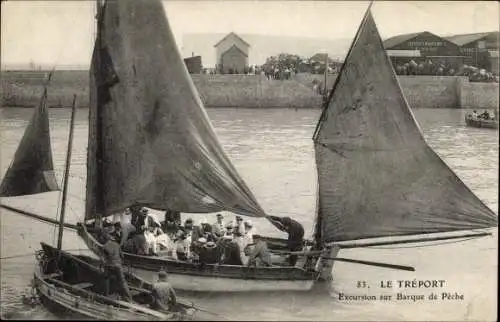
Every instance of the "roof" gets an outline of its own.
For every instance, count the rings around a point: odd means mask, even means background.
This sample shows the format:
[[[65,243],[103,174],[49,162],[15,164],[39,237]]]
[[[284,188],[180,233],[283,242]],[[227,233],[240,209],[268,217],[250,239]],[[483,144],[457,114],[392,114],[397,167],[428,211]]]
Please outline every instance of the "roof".
[[[383,42],[384,48],[389,49],[397,45],[413,38],[423,33],[424,32],[418,32],[416,33],[404,34],[395,36],[387,39]]]
[[[239,39],[245,44],[249,47],[250,47],[250,44],[249,44],[239,36],[236,33],[232,32],[230,33],[224,37],[218,42],[213,46],[216,47],[230,36],[233,35]]]
[[[248,55],[242,50],[237,46],[233,44],[233,45],[220,55],[223,55],[229,51],[230,50],[234,48],[240,52],[246,57],[248,57]]]
[[[395,57],[421,57],[421,55],[420,50],[386,50],[388,56]]]
[[[444,38],[460,46],[462,46],[481,39],[487,36],[496,33],[494,32],[484,32],[482,33],[477,33],[465,34],[455,35],[446,37]]]

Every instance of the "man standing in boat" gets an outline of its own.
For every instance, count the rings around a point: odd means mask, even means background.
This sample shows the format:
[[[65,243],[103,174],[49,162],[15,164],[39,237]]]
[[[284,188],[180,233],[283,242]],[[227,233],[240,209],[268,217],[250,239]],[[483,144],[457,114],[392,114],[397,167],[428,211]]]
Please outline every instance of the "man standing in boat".
[[[121,263],[122,261],[122,253],[119,245],[116,241],[114,236],[109,234],[105,234],[106,243],[103,245],[104,261],[104,267],[107,277],[107,283],[106,288],[109,293],[110,285],[110,280],[113,276],[116,280],[119,291],[128,301],[132,302],[132,296],[128,287],[123,271]]]
[[[298,222],[294,220],[289,217],[284,217],[270,216],[268,217],[284,231],[288,233],[287,247],[291,252],[298,251],[302,250],[303,245],[304,229],[302,225]],[[298,256],[293,254],[291,254],[288,259],[290,266],[294,266],[296,264]]]

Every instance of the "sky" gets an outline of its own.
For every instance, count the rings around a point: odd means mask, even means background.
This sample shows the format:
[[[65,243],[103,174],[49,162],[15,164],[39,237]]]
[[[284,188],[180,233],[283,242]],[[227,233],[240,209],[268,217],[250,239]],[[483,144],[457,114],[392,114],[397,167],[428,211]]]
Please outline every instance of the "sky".
[[[183,34],[204,33],[228,33],[232,31],[241,34],[256,34],[282,36],[311,37],[327,39],[353,38],[368,4],[366,1],[201,1],[187,0],[189,1],[164,1],[165,10],[178,45],[182,49]],[[1,3],[1,60],[2,68],[11,65],[30,63],[57,66],[79,65],[88,66],[95,33],[95,1],[32,1],[10,0]],[[429,31],[441,36],[464,33],[485,32],[498,30],[499,22],[499,4],[495,1],[375,1],[372,7],[373,15],[383,39],[400,34],[423,31]]]

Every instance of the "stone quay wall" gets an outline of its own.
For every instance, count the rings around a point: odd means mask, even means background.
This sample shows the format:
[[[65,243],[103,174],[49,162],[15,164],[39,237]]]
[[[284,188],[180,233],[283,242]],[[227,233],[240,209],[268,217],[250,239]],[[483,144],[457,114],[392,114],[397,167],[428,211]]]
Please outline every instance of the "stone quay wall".
[[[319,108],[321,104],[321,96],[313,90],[313,81],[324,83],[324,75],[300,74],[294,75],[290,80],[270,80],[260,75],[203,75],[193,74],[192,79],[206,107],[283,108]],[[412,108],[448,108],[493,109],[499,106],[499,83],[470,83],[466,77],[442,76],[398,76],[399,81],[408,102]],[[38,104],[44,82],[49,73],[42,71],[1,71],[1,97],[2,106],[34,106]],[[71,107],[73,94],[77,94],[78,107],[88,107],[88,71],[55,71],[48,87],[48,103],[50,107]],[[328,75],[327,80],[327,88],[331,89],[336,79],[336,75]]]

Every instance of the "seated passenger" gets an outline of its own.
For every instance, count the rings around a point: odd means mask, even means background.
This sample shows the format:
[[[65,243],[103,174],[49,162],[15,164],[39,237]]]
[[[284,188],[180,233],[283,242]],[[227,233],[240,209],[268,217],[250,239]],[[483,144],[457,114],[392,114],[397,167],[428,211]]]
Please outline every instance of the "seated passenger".
[[[194,261],[198,261],[199,259],[199,255],[201,251],[202,247],[203,248],[207,241],[206,238],[202,237],[197,240],[198,241],[193,241],[191,244],[191,256]]]
[[[187,261],[190,256],[190,244],[186,236],[186,233],[180,230],[177,235],[177,239],[175,241],[176,255],[178,260]]]
[[[167,210],[165,213],[165,220],[163,230],[172,237],[180,228],[181,226],[181,216],[180,212],[171,210]]]
[[[124,245],[123,248],[124,251],[130,253],[141,255],[147,255],[148,253],[148,244],[144,233],[146,229],[143,225],[137,234],[133,237],[127,240]]]
[[[271,257],[270,253],[267,246],[266,242],[262,240],[260,235],[253,235],[254,243],[246,246],[245,252],[248,256],[248,260],[247,265],[250,266],[272,266]]]
[[[217,263],[217,252],[216,245],[213,241],[209,241],[204,244],[201,247],[198,254],[200,262],[206,264],[213,264]]]
[[[217,213],[217,221],[212,226],[212,233],[217,237],[221,237],[225,235],[226,229],[225,231],[225,226],[223,220],[223,215],[219,213],[218,215]]]
[[[251,221],[249,220],[248,220],[244,222],[245,232],[242,238],[241,239],[240,250],[242,253],[241,255],[243,263],[246,264],[247,259],[247,255],[245,253],[245,249],[247,245],[252,244],[253,244],[253,235],[255,234],[255,230]]]
[[[155,227],[151,226],[145,230],[144,235],[146,239],[147,246],[146,246],[148,250],[147,254],[150,255],[158,255],[156,239],[155,233],[154,235]]]
[[[159,251],[163,251],[167,253],[168,256],[172,256],[174,251],[175,251],[175,247],[174,243],[168,234],[164,233],[161,233],[156,236],[156,241],[158,248]]]
[[[240,250],[238,243],[233,240],[232,232],[228,231],[225,236],[220,239],[217,246],[217,262],[221,264],[232,265],[243,265],[241,257]]]

